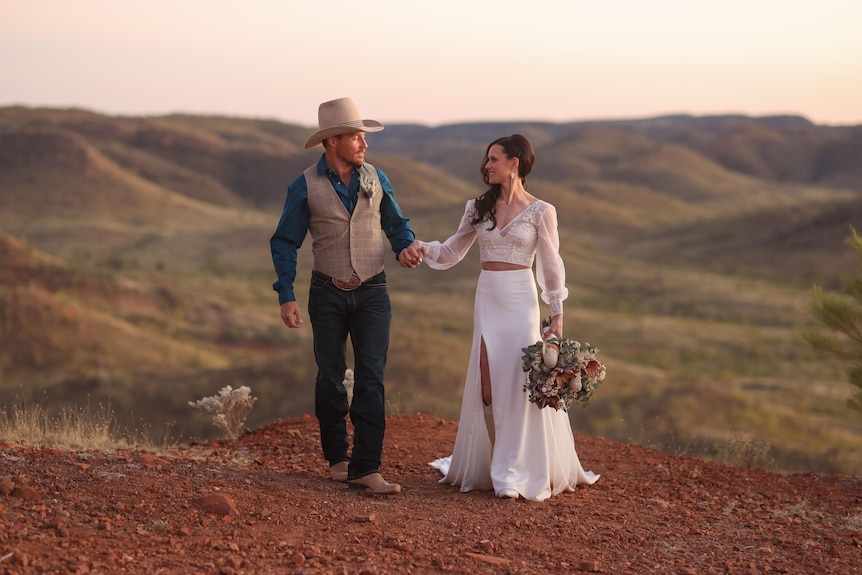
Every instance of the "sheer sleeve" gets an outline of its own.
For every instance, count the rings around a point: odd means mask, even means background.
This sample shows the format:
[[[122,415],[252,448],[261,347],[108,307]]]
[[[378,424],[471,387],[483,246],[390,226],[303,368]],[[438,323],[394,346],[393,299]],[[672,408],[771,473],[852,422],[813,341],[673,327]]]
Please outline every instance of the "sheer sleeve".
[[[543,301],[551,306],[552,315],[562,314],[563,308],[563,302],[568,296],[568,290],[565,285],[565,267],[559,252],[559,239],[556,209],[550,203],[548,209],[544,210],[537,225],[538,239],[536,258],[536,271],[537,281],[541,290],[541,297]]]
[[[425,242],[421,241],[421,245],[427,250],[423,260],[431,269],[444,270],[450,268],[462,260],[466,255],[476,239],[476,235],[474,227],[471,223],[473,212],[474,200],[470,199],[467,203],[457,231],[450,237],[442,243],[438,241]]]

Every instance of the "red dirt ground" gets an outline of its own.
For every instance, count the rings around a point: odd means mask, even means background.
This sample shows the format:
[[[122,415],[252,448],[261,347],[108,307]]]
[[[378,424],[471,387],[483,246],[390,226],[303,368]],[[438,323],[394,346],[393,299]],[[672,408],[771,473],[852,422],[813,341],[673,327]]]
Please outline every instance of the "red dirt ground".
[[[461,493],[455,488],[438,484],[439,474],[426,463],[451,452],[458,423],[424,415],[389,417],[384,456],[383,477],[403,484],[400,496],[376,497],[332,481],[320,452],[316,420],[310,417],[279,421],[243,434],[237,441],[188,446],[160,455],[140,451],[76,452],[0,442],[0,574],[72,573],[239,574],[538,573],[575,573],[687,574],[830,573],[845,575],[862,572],[862,477],[808,474],[787,475],[733,468],[579,434],[574,438],[585,467],[603,475],[597,484],[538,503],[498,499],[490,492]]]

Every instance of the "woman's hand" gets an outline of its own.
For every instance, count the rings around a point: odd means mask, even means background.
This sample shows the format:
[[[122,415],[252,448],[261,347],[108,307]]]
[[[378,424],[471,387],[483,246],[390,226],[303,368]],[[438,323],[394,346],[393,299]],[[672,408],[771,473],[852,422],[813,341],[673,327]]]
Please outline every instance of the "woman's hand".
[[[554,336],[562,340],[563,328],[563,314],[552,316],[550,324],[544,331],[543,336],[545,339]]]

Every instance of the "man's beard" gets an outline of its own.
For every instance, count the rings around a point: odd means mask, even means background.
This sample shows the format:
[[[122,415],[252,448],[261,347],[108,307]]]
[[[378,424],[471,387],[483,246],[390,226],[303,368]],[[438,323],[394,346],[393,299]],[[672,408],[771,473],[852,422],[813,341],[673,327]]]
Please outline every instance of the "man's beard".
[[[346,163],[354,167],[361,167],[364,162],[364,155],[360,154],[353,154],[349,156],[340,156],[340,159]]]

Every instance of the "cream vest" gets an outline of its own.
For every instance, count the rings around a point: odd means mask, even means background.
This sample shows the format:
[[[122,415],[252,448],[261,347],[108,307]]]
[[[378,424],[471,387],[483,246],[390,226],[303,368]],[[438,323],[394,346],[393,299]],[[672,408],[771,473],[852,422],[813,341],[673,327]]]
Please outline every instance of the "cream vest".
[[[383,193],[376,170],[372,165],[366,163],[358,169],[373,183],[374,195],[369,199],[360,188],[356,206],[352,215],[347,210],[326,175],[318,175],[316,163],[304,171],[310,214],[309,230],[312,236],[312,250],[314,258],[314,269],[324,274],[345,282],[349,280],[354,271],[363,282],[383,271],[386,253],[389,243],[381,227],[380,208],[381,197]]]

